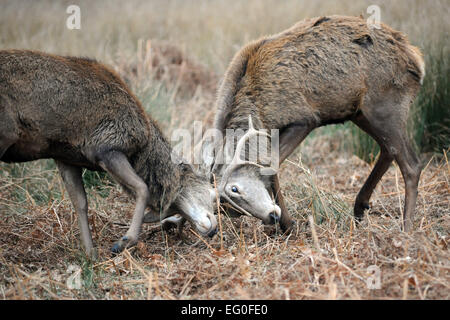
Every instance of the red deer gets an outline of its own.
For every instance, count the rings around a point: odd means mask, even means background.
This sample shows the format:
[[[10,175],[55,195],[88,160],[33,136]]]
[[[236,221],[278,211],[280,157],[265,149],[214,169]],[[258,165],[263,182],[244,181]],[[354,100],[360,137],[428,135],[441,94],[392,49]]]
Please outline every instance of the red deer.
[[[135,197],[136,204],[131,224],[125,235],[118,240],[112,248],[113,252],[119,252],[126,247],[136,243],[143,222],[144,210],[148,208],[159,221],[180,212],[202,234],[214,235],[217,228],[211,197],[215,193],[208,181],[194,172],[191,166],[181,162],[177,163],[171,161],[172,148],[155,122],[146,115],[140,103],[118,76],[107,67],[93,60],[82,58],[57,56],[38,52],[21,50],[0,50],[0,160],[6,162],[23,162],[46,158],[51,158],[55,160],[78,217],[82,242],[87,253],[93,253],[93,244],[88,222],[88,205],[82,179],[82,168],[107,172],[127,191]]]
[[[384,24],[378,29],[369,27],[364,19],[356,17],[330,16],[305,20],[278,34],[262,38],[247,45],[236,54],[229,66],[218,93],[215,126],[225,136],[225,129],[249,129],[248,120],[250,115],[256,131],[262,129],[279,129],[279,164],[283,162],[314,128],[350,120],[376,140],[381,150],[377,163],[356,198],[354,209],[354,216],[359,219],[369,207],[369,200],[375,187],[393,161],[398,162],[405,184],[405,201],[403,217],[403,226],[406,231],[411,230],[421,168],[407,135],[406,126],[409,109],[418,92],[425,73],[423,59],[419,49],[409,44],[406,36]],[[257,164],[242,163],[238,166],[217,165],[212,168],[222,187],[220,191],[221,198],[240,211],[244,211],[267,221],[276,222],[279,217],[282,230],[288,230],[294,225],[283,201],[277,174],[271,181],[260,173]],[[275,197],[277,207],[270,203],[272,193]],[[241,157],[239,149],[234,156]],[[265,208],[260,207],[262,202],[266,204]],[[281,217],[276,213],[281,209]]]

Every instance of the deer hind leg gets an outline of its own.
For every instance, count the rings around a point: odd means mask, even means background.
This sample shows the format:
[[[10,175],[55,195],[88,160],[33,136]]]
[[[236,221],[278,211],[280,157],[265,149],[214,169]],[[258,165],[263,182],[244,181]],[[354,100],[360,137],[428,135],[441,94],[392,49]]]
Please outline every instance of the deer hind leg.
[[[78,215],[78,221],[81,234],[81,238],[86,254],[95,259],[95,254],[93,246],[92,238],[88,222],[88,203],[82,179],[82,169],[79,167],[72,166],[59,161],[55,161],[60,172],[63,181],[70,198],[75,210]]]
[[[358,194],[355,201],[354,212],[355,218],[359,221],[363,216],[365,209],[369,209],[369,201],[373,191],[378,183],[389,167],[393,160],[393,158],[385,149],[381,148],[380,156],[372,171],[361,189]]]
[[[354,208],[354,215],[358,222],[361,220],[364,214],[364,210],[369,208],[369,201],[372,194],[374,190],[378,183],[389,167],[393,160],[393,156],[389,154],[382,140],[372,129],[369,123],[365,117],[361,115],[354,119],[353,118],[353,122],[360,128],[371,136],[377,141],[380,146],[380,155],[372,171],[363,186],[360,190],[356,198]]]
[[[182,239],[183,237],[182,230],[183,232],[183,227],[186,221],[186,219],[179,214],[176,214],[172,216],[167,218],[166,218],[161,221],[161,228],[165,231],[167,231],[175,227],[177,235]]]
[[[405,132],[397,132],[390,141],[388,146],[390,154],[392,155],[399,166],[402,174],[405,185],[405,201],[403,213],[403,231],[408,232],[411,230],[412,226],[415,207],[418,191],[418,186],[421,170],[418,158],[413,150]]]
[[[403,142],[403,149],[406,153],[397,154],[396,159],[402,173],[405,183],[405,202],[403,220],[403,227],[405,232],[412,231],[414,214],[418,192],[418,187],[421,171],[422,169],[419,160],[417,156],[413,150],[411,145],[408,140],[405,139]]]
[[[112,253],[119,253],[124,249],[137,243],[140,230],[143,222],[145,209],[147,206],[149,198],[149,192],[146,183],[137,175],[126,157],[123,153],[116,151],[109,151],[98,156],[100,166],[106,171],[118,182],[134,192],[136,200],[136,205],[130,227],[124,236],[115,243],[112,249]]]
[[[384,154],[382,160],[380,155],[382,162],[378,169],[380,175],[382,170],[386,171],[387,163],[391,157],[396,161],[400,168],[405,184],[405,203],[403,213],[403,229],[407,232],[411,230],[414,212],[418,191],[418,186],[421,170],[418,158],[415,153],[407,136],[405,125],[409,106],[410,97],[404,97],[407,102],[398,106],[393,107],[389,104],[373,106],[371,110],[376,110],[371,113],[369,112],[364,115],[370,125],[369,132],[379,143]]]

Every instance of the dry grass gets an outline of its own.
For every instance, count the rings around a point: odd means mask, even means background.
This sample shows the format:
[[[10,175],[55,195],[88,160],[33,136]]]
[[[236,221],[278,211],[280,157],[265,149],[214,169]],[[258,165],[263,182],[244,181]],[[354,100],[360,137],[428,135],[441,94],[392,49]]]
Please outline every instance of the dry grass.
[[[113,258],[109,250],[116,239],[124,233],[131,219],[134,203],[113,183],[104,178],[88,190],[90,220],[99,257],[97,262],[86,260],[79,246],[77,218],[52,161],[40,161],[26,164],[0,165],[0,299],[450,299],[449,233],[450,229],[450,197],[448,152],[430,158],[421,176],[414,232],[407,234],[400,232],[401,210],[404,192],[403,181],[398,167],[392,165],[371,198],[372,208],[361,226],[356,228],[351,218],[353,201],[372,167],[349,153],[344,142],[349,133],[337,130],[333,135],[321,132],[308,139],[281,167],[281,181],[289,210],[297,221],[296,230],[289,236],[282,236],[276,228],[262,226],[259,221],[245,217],[231,219],[221,213],[222,232],[212,239],[202,239],[187,227],[182,241],[173,232],[163,233],[158,225],[145,225],[138,246]],[[125,2],[82,2],[82,33],[64,29],[66,3],[42,1],[24,4],[20,1],[2,3],[0,13],[0,47],[30,48],[65,54],[92,56],[109,63],[124,77],[152,116],[158,119],[167,135],[176,127],[189,127],[194,119],[209,123],[213,112],[214,89],[230,58],[242,44],[263,34],[277,32],[305,17],[334,13],[345,14],[364,14],[369,1],[323,1],[312,4],[298,1],[249,1],[244,2],[214,1],[185,1]],[[448,6],[445,1],[437,1],[432,5],[424,5],[419,1],[374,1],[382,6],[382,20],[408,33],[413,43],[420,45],[439,40],[443,31],[448,30]],[[377,266],[381,272],[381,289],[368,289],[369,266]],[[71,265],[81,272],[83,287],[78,290],[68,288],[66,281],[72,273]]]
[[[361,227],[355,228],[351,218],[351,205],[360,185],[370,169],[367,164],[356,158],[341,157],[338,153],[322,147],[321,158],[301,164],[299,154],[292,157],[282,168],[281,175],[288,206],[298,223],[296,232],[287,237],[279,234],[274,227],[265,227],[253,219],[245,218],[230,219],[222,214],[223,232],[213,239],[200,239],[190,228],[185,229],[186,238],[183,242],[171,233],[162,233],[158,225],[145,226],[138,246],[113,259],[108,251],[119,234],[123,234],[130,220],[133,208],[132,202],[116,187],[112,187],[109,196],[91,201],[90,216],[95,242],[98,246],[100,260],[94,265],[84,259],[78,246],[77,217],[73,214],[70,202],[66,197],[41,206],[29,203],[25,214],[7,214],[0,224],[1,253],[0,268],[0,297],[6,299],[79,299],[330,299],[400,299],[446,299],[450,298],[449,229],[449,164],[445,157],[440,162],[433,158],[422,174],[415,223],[415,231],[410,234],[401,233],[399,205],[402,201],[403,189],[398,168],[391,167],[372,198],[372,209]],[[66,285],[69,265],[76,265],[82,268],[85,287],[80,290],[69,290]],[[373,290],[367,288],[368,268],[371,264],[381,269],[381,288]],[[2,179],[2,202],[17,185],[9,185]],[[309,215],[323,215],[322,221],[312,227]],[[321,209],[314,209],[312,203],[316,197],[326,205]],[[340,212],[337,217],[331,212]]]
[[[316,16],[335,14],[369,16],[366,11],[368,6],[375,4],[380,6],[382,21],[406,33],[414,44],[424,48],[427,44],[441,40],[448,32],[450,28],[449,14],[450,8],[447,0],[434,0],[432,4],[418,0],[328,0],[314,1],[288,0],[284,1],[270,0],[215,0],[211,1],[195,0],[159,0],[147,1],[143,0],[125,1],[118,0],[76,1],[81,6],[81,31],[68,30],[64,25],[68,16],[65,12],[71,0],[57,1],[43,0],[30,2],[25,0],[6,0],[1,2],[0,23],[0,48],[31,48],[55,53],[94,57],[108,63],[114,62],[117,56],[134,57],[137,49],[139,39],[157,39],[167,41],[178,46],[192,57],[208,66],[219,74],[223,74],[231,58],[238,49],[247,42],[263,35],[277,33],[289,27],[299,20]]]

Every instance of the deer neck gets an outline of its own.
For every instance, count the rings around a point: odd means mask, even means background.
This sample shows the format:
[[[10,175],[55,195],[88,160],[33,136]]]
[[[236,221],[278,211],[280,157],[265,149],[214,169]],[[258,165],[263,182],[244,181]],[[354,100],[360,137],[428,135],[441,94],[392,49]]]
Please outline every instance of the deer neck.
[[[149,205],[151,209],[157,212],[165,212],[170,206],[176,198],[181,189],[181,185],[182,173],[180,165],[172,161],[172,149],[170,145],[161,134],[152,134],[146,146],[137,153],[132,161],[132,164],[137,174],[142,178],[149,188],[150,196]]]
[[[233,130],[241,129],[246,131],[248,128],[248,122],[249,116],[251,116],[255,129],[264,129],[264,119],[261,118],[261,114],[255,105],[249,103],[245,103],[238,106],[234,108],[234,111],[230,115],[226,122],[223,126],[224,130],[229,129],[235,129]],[[223,133],[226,134],[226,132]]]

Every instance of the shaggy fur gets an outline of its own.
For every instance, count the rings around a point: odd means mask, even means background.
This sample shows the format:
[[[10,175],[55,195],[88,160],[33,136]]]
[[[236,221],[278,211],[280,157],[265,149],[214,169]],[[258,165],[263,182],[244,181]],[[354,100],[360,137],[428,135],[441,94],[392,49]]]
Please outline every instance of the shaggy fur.
[[[176,164],[171,161],[172,148],[155,122],[147,117],[141,105],[122,80],[109,68],[91,59],[57,56],[33,51],[13,50],[0,51],[0,160],[7,162],[22,162],[45,158],[53,158],[59,163],[64,163],[66,169],[84,167],[92,170],[103,171],[112,154],[123,154],[135,172],[148,187],[148,200],[144,193],[144,201],[154,214],[161,218],[171,214],[187,199],[192,202],[192,196],[200,206],[213,210],[209,197],[210,186],[208,181],[196,175],[190,167],[184,164]],[[137,189],[118,179],[125,189],[136,196]],[[71,179],[70,175],[63,174],[63,178]],[[85,191],[78,187],[77,194]],[[85,205],[81,202],[81,210],[85,210]],[[194,197],[196,190],[199,197]]]
[[[253,122],[256,128],[282,129],[294,123],[308,121],[318,126],[347,120],[358,111],[363,100],[376,98],[383,90],[389,90],[392,84],[399,90],[407,88],[415,93],[425,74],[423,58],[418,48],[411,46],[404,35],[383,24],[380,29],[369,29],[365,20],[357,17],[332,16],[309,19],[298,23],[289,29],[276,35],[262,38],[247,45],[237,53],[230,64],[218,93],[215,127],[222,131],[233,128],[247,128],[248,114],[252,115]]]
[[[250,114],[256,129],[280,129],[280,163],[284,160],[307,135],[310,131],[317,127],[351,120],[368,133],[380,144],[382,151],[379,162],[361,191],[355,204],[355,216],[361,216],[364,209],[368,207],[368,201],[375,186],[394,158],[398,162],[406,183],[405,225],[412,215],[417,192],[417,184],[420,173],[418,161],[406,136],[406,122],[409,108],[419,89],[425,73],[424,61],[419,49],[409,44],[406,36],[381,23],[381,29],[368,28],[366,21],[358,17],[331,16],[303,20],[287,30],[275,35],[262,38],[247,45],[237,53],[230,64],[218,93],[216,108],[215,128],[225,134],[226,129],[247,129]],[[282,208],[281,225],[285,230],[291,224],[281,199],[277,200]],[[274,187],[273,193],[281,197],[280,188]],[[248,170],[256,170],[255,166],[247,166]],[[274,185],[278,185],[278,179],[275,175]],[[213,168],[223,170],[219,165]],[[248,197],[243,202],[248,202]]]

